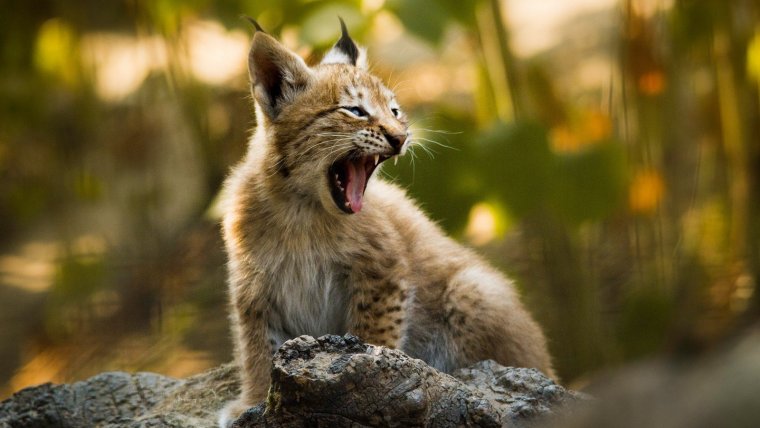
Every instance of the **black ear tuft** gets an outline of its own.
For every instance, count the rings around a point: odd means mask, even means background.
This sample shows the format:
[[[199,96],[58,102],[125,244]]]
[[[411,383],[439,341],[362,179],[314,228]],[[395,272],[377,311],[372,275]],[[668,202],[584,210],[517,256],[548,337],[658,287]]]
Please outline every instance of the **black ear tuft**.
[[[266,34],[266,33],[256,20],[255,20],[249,16],[245,15],[241,15],[240,18],[246,20],[255,27],[256,32],[261,32]]]
[[[336,43],[334,47],[345,54],[348,58],[352,65],[356,65],[357,60],[359,56],[359,49],[349,35],[345,23],[341,17],[339,17],[341,28],[342,35],[340,39]]]

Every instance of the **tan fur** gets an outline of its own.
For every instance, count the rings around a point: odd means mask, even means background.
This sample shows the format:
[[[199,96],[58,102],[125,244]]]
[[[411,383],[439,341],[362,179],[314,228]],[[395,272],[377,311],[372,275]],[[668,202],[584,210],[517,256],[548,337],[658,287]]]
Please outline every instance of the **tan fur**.
[[[327,171],[331,164],[353,149],[369,155],[402,153],[410,139],[394,150],[387,135],[408,135],[406,116],[391,112],[397,105],[392,92],[362,68],[363,58],[351,63],[351,56],[334,50],[325,57],[342,59],[345,63],[324,63],[310,68],[269,36],[259,31],[254,37],[250,63],[252,89],[257,106],[258,125],[245,159],[235,168],[226,183],[226,203],[223,230],[229,258],[229,286],[236,357],[241,370],[242,392],[239,400],[225,407],[220,424],[227,425],[245,409],[266,398],[272,352],[285,340],[296,336],[353,333],[370,343],[398,348],[446,372],[487,358],[505,365],[533,367],[554,375],[542,332],[519,301],[511,282],[469,250],[449,238],[414,205],[401,189],[374,176],[367,184],[362,211],[350,215],[339,210],[330,195]],[[359,105],[369,113],[369,119],[357,118],[338,106]]]

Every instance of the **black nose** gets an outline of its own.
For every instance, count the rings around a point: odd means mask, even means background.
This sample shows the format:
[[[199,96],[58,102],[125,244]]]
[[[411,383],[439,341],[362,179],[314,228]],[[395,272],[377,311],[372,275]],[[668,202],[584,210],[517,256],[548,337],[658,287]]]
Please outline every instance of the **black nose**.
[[[389,144],[398,152],[406,140],[407,136],[405,133],[396,134],[386,133],[385,137]]]

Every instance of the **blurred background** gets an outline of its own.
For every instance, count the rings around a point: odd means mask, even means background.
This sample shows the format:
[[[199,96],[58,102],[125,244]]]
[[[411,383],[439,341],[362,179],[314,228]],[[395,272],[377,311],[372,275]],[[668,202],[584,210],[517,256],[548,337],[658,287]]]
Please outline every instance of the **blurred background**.
[[[560,376],[572,385],[628,362],[665,354],[696,354],[734,336],[760,317],[760,153],[760,2],[753,0],[435,0],[284,0],[151,0],[93,1],[41,0],[0,4],[0,400],[26,385],[82,379],[105,370],[145,370],[185,377],[231,359],[225,297],[225,270],[216,199],[228,168],[241,158],[254,121],[245,68],[252,28],[239,15],[251,15],[289,47],[313,62],[339,37],[338,14],[345,19],[355,40],[368,47],[373,71],[394,87],[423,144],[383,174],[403,185],[450,234],[473,246],[517,280],[528,305],[545,328]]]

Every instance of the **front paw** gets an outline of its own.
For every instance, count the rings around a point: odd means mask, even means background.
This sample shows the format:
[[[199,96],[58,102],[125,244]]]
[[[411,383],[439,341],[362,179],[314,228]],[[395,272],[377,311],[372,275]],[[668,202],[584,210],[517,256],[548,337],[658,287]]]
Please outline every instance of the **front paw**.
[[[226,404],[222,409],[219,414],[218,424],[220,428],[230,428],[235,421],[248,409],[255,406],[255,404],[242,401],[241,398]]]

